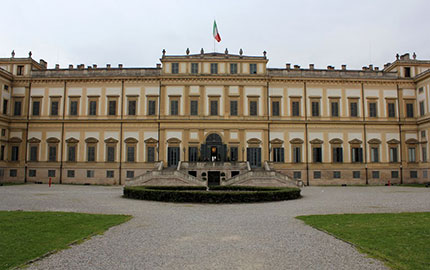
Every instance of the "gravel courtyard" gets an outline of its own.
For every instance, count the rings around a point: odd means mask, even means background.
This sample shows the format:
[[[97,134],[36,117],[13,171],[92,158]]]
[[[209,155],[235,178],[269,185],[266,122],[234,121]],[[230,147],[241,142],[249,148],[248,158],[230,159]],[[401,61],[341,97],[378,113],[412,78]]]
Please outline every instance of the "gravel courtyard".
[[[302,191],[303,198],[298,200],[268,203],[221,205],[178,204],[132,200],[122,198],[122,187],[55,185],[49,189],[47,185],[30,185],[6,186],[0,187],[0,210],[17,210],[68,211],[96,213],[117,213],[130,214],[135,217],[130,221],[107,231],[104,235],[96,236],[85,242],[47,257],[31,265],[28,269],[284,269],[386,269],[383,264],[360,253],[351,246],[324,233],[307,226],[301,221],[293,218],[298,215],[340,213],[397,212],[408,211],[430,211],[430,188],[390,187],[305,187]]]

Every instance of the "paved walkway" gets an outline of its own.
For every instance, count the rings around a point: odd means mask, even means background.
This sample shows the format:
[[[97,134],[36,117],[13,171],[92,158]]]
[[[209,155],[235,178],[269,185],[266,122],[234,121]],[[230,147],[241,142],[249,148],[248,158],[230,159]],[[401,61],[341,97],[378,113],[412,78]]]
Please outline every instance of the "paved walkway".
[[[305,187],[301,193],[305,196],[299,200],[269,203],[222,205],[177,204],[133,200],[121,198],[122,187],[112,187],[55,185],[49,189],[46,185],[22,185],[0,187],[0,210],[30,210],[71,211],[95,213],[119,213],[130,214],[135,217],[130,221],[107,231],[104,235],[96,236],[81,244],[54,254],[31,265],[28,269],[213,269],[386,269],[382,263],[358,252],[351,246],[324,233],[305,225],[294,217],[298,215],[330,213],[387,212],[418,211],[430,211],[430,189],[401,187]]]

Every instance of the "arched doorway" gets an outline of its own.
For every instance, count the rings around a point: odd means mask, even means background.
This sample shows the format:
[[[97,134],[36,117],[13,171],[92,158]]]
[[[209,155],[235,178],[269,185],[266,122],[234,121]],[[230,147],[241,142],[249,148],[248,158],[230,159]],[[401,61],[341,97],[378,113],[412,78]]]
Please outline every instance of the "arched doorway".
[[[215,133],[211,133],[211,134],[207,136],[206,141],[205,143],[201,145],[201,159],[204,161],[208,161],[217,162],[226,161],[227,147],[225,144],[223,144],[221,136]]]

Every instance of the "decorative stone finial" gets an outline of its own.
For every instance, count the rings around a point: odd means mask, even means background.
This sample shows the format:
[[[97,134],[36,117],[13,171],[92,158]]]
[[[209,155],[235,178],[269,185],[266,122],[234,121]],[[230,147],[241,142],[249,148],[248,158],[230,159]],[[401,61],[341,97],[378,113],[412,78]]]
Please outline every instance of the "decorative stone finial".
[[[200,53],[201,54],[203,55],[204,54],[204,50],[205,49],[201,48]]]
[[[32,56],[32,52],[30,50],[28,54],[29,56],[30,59]]]
[[[242,48],[239,50],[239,53],[242,57],[243,53],[243,52]]]
[[[11,53],[12,58],[16,57],[15,56],[15,54],[14,49]]]
[[[413,54],[413,58],[415,61],[417,56],[415,52]]]
[[[162,56],[164,57],[166,53],[166,50],[164,48],[162,51]]]
[[[225,52],[226,56],[228,53],[228,49],[226,47]]]
[[[267,52],[265,51],[263,51],[263,56],[266,57]]]
[[[396,56],[396,60],[399,60],[399,54],[397,52]]]
[[[190,51],[188,47],[186,50],[186,54],[189,55]]]

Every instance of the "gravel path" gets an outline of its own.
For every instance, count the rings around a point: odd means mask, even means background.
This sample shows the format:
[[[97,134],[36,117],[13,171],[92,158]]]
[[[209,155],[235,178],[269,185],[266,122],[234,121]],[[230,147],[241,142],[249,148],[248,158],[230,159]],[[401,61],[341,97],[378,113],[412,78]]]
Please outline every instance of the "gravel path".
[[[133,219],[83,243],[57,253],[34,263],[27,269],[193,269],[387,269],[381,262],[367,257],[351,246],[324,233],[305,225],[293,217],[300,215],[331,213],[430,211],[430,189],[401,187],[305,187],[302,192],[304,197],[300,200],[268,203],[225,205],[178,204],[121,199],[122,187],[116,187],[55,185],[49,189],[46,185],[22,185],[0,187],[0,210],[30,210],[71,211],[95,213],[121,213],[134,215]]]

